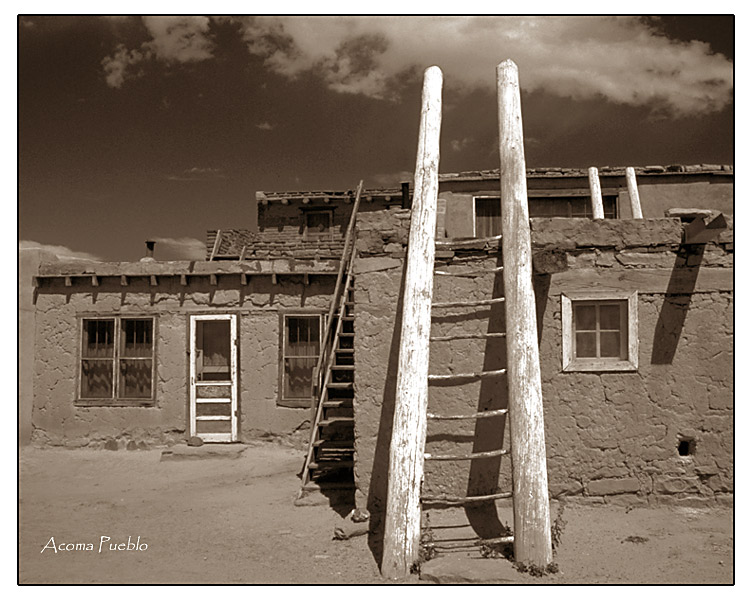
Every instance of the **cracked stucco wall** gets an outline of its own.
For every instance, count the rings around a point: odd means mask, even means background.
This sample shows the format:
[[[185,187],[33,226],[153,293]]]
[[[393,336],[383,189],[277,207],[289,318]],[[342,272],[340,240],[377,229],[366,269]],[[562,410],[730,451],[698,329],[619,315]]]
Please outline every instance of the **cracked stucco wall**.
[[[731,502],[733,489],[733,245],[730,232],[703,248],[681,246],[681,223],[670,219],[602,223],[535,219],[533,223],[533,241],[540,268],[535,277],[550,494],[584,502],[706,504]],[[394,210],[360,220],[356,269],[356,501],[378,515],[385,503],[390,432],[392,424],[400,325],[398,317],[409,213]],[[636,372],[568,373],[562,372],[561,327],[561,292],[594,289],[636,290],[638,294],[639,368]],[[480,494],[511,489],[509,458],[497,457],[466,462],[427,462],[423,492],[429,494]],[[462,422],[428,422],[427,451],[438,454],[509,448],[509,433],[503,416]],[[441,374],[505,368],[505,339],[432,342],[429,372]],[[460,386],[430,386],[429,411],[446,415],[506,407],[506,379],[497,378]],[[434,311],[432,336],[459,332],[504,332],[504,304],[482,309],[446,309]],[[477,277],[435,279],[434,301],[482,299],[504,295],[501,277],[490,274]],[[497,251],[436,254],[446,270],[501,265]],[[694,455],[679,457],[678,444],[681,439],[694,440]]]
[[[186,438],[188,430],[188,338],[189,314],[209,313],[237,313],[239,321],[239,438],[245,440],[261,436],[285,436],[309,426],[310,410],[278,407],[280,311],[298,309],[326,312],[333,286],[332,277],[311,277],[310,285],[304,285],[301,278],[281,278],[274,285],[269,277],[254,277],[248,286],[239,285],[239,276],[220,276],[217,286],[210,285],[206,278],[189,280],[188,286],[181,286],[178,278],[160,277],[158,286],[152,288],[147,277],[132,277],[127,287],[121,287],[118,277],[103,277],[95,289],[83,279],[76,279],[70,288],[58,280],[45,282],[37,291],[34,376],[33,441],[37,444],[99,447],[112,438],[121,446],[132,440],[152,445],[168,444]],[[155,315],[157,319],[156,354],[156,407],[82,407],[74,405],[78,369],[79,319],[83,315],[141,314]]]

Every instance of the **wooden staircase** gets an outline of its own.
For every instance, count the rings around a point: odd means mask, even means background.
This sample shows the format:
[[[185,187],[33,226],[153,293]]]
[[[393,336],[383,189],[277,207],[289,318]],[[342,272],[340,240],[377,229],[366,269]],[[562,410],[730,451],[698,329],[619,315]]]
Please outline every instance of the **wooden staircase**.
[[[301,476],[302,486],[298,499],[312,492],[338,490],[345,493],[354,490],[353,468],[354,464],[354,415],[353,410],[355,365],[354,358],[354,292],[353,265],[355,253],[354,229],[363,186],[362,180],[358,187],[345,239],[345,243],[334,293],[325,325],[325,333],[316,369],[313,377],[311,435]]]

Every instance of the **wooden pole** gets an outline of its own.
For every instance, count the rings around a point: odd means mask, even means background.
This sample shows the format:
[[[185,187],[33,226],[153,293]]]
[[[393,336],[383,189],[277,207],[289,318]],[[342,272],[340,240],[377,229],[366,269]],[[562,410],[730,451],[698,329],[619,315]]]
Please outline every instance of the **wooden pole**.
[[[590,167],[588,172],[591,195],[591,202],[593,217],[593,219],[604,219],[604,214],[600,183],[598,173],[598,169],[595,167]]]
[[[627,167],[626,172],[626,177],[628,192],[632,210],[632,215],[633,219],[642,219],[643,217],[636,179],[635,171],[633,167]]]
[[[427,412],[429,346],[438,187],[439,147],[441,120],[441,94],[443,77],[440,69],[434,65],[425,71],[413,201],[405,276],[402,319],[393,428],[390,449],[387,503],[382,564],[382,575],[392,579],[399,579],[408,575],[419,554],[421,521],[420,492],[423,475]]]
[[[507,60],[498,65],[497,72],[501,194],[502,202],[502,246],[504,265],[503,275],[505,292],[510,428],[513,477],[514,547],[516,561],[543,567],[552,562],[552,551],[543,412],[536,316],[536,305],[532,282],[532,260],[518,71],[515,62]]]

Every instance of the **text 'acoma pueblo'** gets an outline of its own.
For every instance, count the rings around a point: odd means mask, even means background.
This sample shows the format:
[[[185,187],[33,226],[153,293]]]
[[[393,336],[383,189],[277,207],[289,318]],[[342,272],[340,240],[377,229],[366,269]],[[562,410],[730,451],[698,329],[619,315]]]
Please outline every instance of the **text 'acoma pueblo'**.
[[[111,542],[110,536],[100,536],[98,543],[86,542],[66,542],[56,543],[54,537],[51,537],[41,551],[50,550],[56,553],[61,552],[84,551],[102,553],[104,551],[144,551],[148,549],[148,544],[140,541],[140,536],[137,536],[136,540],[132,542],[132,537],[129,535],[127,541],[121,542]]]

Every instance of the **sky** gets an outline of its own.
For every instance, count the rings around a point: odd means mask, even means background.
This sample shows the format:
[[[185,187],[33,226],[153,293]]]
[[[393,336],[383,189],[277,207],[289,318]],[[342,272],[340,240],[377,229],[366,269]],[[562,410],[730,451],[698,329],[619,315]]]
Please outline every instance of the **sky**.
[[[569,167],[688,164],[734,164],[734,18],[720,15],[659,17],[572,16],[491,17],[372,16],[368,17],[30,16],[18,17],[18,239],[20,247],[42,247],[64,259],[137,260],[145,254],[144,240],[157,240],[157,260],[204,259],[205,230],[256,227],[255,191],[354,189],[361,178],[367,187],[391,187],[411,178],[415,167],[423,70],[437,64],[444,74],[440,172],[499,168],[495,66],[509,57],[519,66],[527,167]]]

